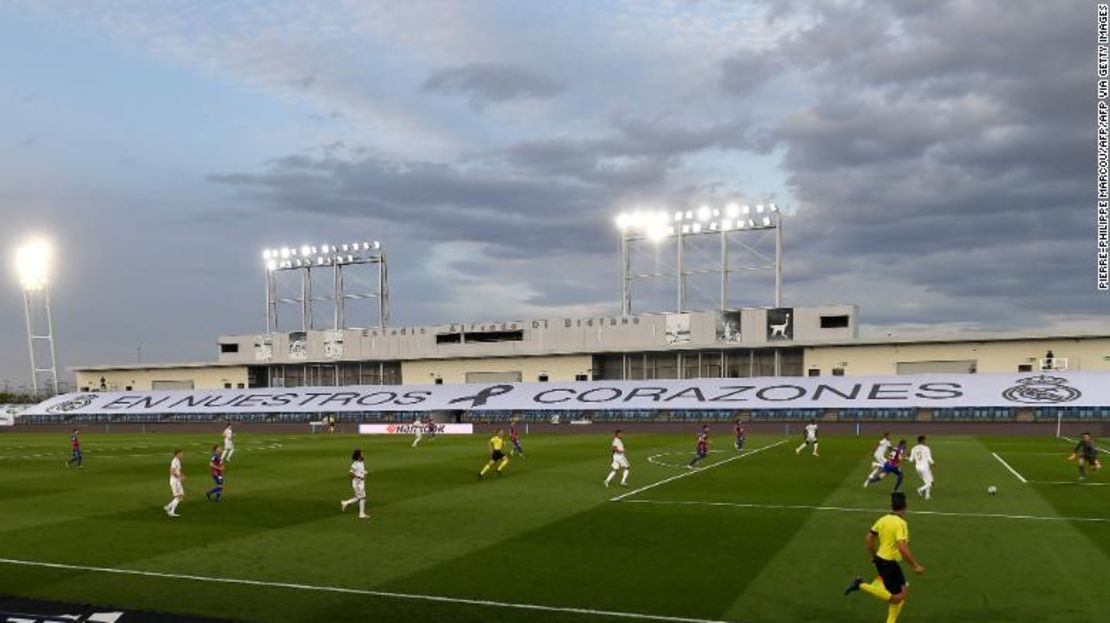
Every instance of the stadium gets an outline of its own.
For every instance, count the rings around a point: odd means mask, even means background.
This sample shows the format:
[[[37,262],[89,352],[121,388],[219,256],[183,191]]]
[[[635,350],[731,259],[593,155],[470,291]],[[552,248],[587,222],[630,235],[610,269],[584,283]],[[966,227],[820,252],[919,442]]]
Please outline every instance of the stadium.
[[[966,206],[990,206],[982,163],[951,179],[929,172],[906,174],[906,192],[857,191],[855,198],[881,194],[881,209],[867,215],[844,188],[869,185],[831,166],[863,166],[903,182],[887,168],[917,135],[955,134],[918,161],[961,160],[964,135],[986,122],[981,99],[935,102],[930,122],[882,136],[882,105],[850,124],[851,105],[811,118],[855,80],[872,79],[871,91],[919,65],[882,66],[898,46],[860,56],[832,45],[805,57],[798,41],[838,42],[837,23],[856,39],[873,18],[927,65],[936,49],[970,45],[953,28],[994,16],[952,6],[879,9],[768,7],[737,16],[713,2],[688,6],[567,8],[485,9],[498,19],[477,26],[450,7],[312,9],[282,4],[238,14],[103,8],[121,30],[77,9],[2,10],[58,73],[44,43],[63,36],[91,56],[117,53],[83,39],[104,29],[175,60],[109,56],[123,76],[148,76],[175,101],[206,95],[193,133],[137,113],[134,123],[186,150],[210,121],[223,147],[233,135],[266,155],[262,174],[204,172],[204,184],[234,185],[236,192],[215,198],[181,191],[170,148],[121,159],[134,196],[168,202],[169,220],[128,212],[126,200],[78,215],[31,206],[11,210],[12,226],[33,223],[35,235],[12,233],[20,309],[0,318],[0,335],[19,335],[0,365],[14,359],[30,385],[0,393],[0,621],[43,623],[414,621],[761,623],[1102,621],[1110,587],[1110,474],[1102,468],[1110,438],[1110,333],[1103,295],[1069,297],[1071,255],[1089,232],[1061,234],[1064,208],[1039,206],[1044,190],[1017,183],[1039,159],[1011,126],[972,140],[985,163],[1014,160],[1006,217],[984,225]],[[706,132],[667,124],[675,108],[665,106],[650,123],[613,113],[614,134],[598,139],[562,118],[557,132],[524,124],[582,91],[522,65],[487,62],[436,69],[419,80],[405,73],[432,61],[400,53],[448,46],[453,58],[527,28],[606,27],[594,52],[549,51],[552,64],[568,55],[578,72],[630,44],[635,32],[652,33],[644,68],[674,57],[688,90],[710,83],[692,67],[738,33],[708,25],[759,21],[771,50],[714,61],[716,90],[744,99],[766,88],[777,97]],[[801,86],[776,84],[788,63],[803,66],[813,84],[839,83],[804,114],[782,116],[776,131],[748,125],[807,95]],[[389,114],[383,90],[371,106],[351,92],[367,75],[420,86]],[[1001,273],[984,250],[989,231],[1035,232],[1007,263]],[[615,96],[605,82],[647,81],[636,64],[591,80],[590,108]],[[249,72],[231,95],[177,67],[193,61],[206,71]],[[854,138],[803,157],[785,147],[848,128]],[[921,97],[950,97],[960,69],[917,80]],[[149,331],[143,345],[164,361],[129,361],[131,324]],[[1073,42],[1075,23],[1037,12],[1047,31]],[[74,174],[73,185],[93,202],[112,184]],[[323,147],[276,156],[273,147],[292,136]],[[63,90],[90,97],[99,89],[74,75]],[[1008,25],[1006,49],[1039,50]],[[484,152],[485,140],[551,135]],[[476,288],[461,304],[445,295],[455,280]],[[323,55],[312,73],[283,73],[314,53]],[[839,79],[822,59],[856,59]],[[461,96],[462,107],[439,110],[430,100]],[[218,59],[188,60],[207,45],[219,48]],[[431,158],[447,147],[459,149],[449,165]],[[221,206],[191,213],[178,199]],[[911,231],[881,228],[900,213]],[[244,157],[229,147],[211,166]],[[477,209],[452,213],[472,192]],[[658,87],[636,104],[668,99]],[[960,258],[939,268],[932,251]],[[976,77],[987,62],[967,51]],[[187,344],[205,330],[202,355]],[[314,207],[292,215],[288,198]],[[501,115],[475,132],[473,118]],[[355,134],[381,142],[351,148]],[[470,256],[472,230],[486,246]],[[438,181],[448,198],[427,201]],[[966,106],[974,122],[951,121]],[[451,141],[427,138],[450,126]],[[428,139],[427,154],[404,151]]]

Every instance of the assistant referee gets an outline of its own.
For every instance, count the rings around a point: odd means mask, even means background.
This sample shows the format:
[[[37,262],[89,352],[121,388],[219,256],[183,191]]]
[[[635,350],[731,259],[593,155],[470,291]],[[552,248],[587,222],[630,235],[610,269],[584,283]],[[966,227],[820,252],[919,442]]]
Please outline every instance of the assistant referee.
[[[879,577],[869,584],[864,583],[862,577],[857,577],[845,591],[846,595],[858,590],[862,590],[889,604],[886,623],[895,623],[905,603],[907,597],[908,587],[899,561],[906,561],[918,575],[924,573],[925,569],[913,556],[908,546],[909,536],[908,525],[904,517],[907,505],[905,493],[895,491],[891,496],[891,513],[883,516],[874,523],[867,535],[866,541],[869,554],[877,570]]]

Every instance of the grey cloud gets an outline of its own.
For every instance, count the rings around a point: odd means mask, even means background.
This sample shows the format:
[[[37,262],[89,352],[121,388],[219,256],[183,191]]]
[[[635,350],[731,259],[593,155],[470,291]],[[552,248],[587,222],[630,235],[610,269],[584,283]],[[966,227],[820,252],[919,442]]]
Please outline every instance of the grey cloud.
[[[1090,144],[1085,119],[1094,97],[1085,93],[1083,68],[1087,58],[1082,11],[1071,12],[1039,2],[950,2],[900,14],[869,2],[865,16],[857,9],[822,8],[820,21],[806,33],[783,41],[783,53],[818,92],[814,102],[789,116],[775,133],[800,209],[787,239],[807,241],[795,254],[803,285],[852,274],[855,298],[874,298],[872,288],[888,287],[891,302],[910,295],[921,301],[914,309],[872,310],[889,322],[977,321],[987,326],[1034,325],[1062,312],[1105,313],[1105,302],[1094,295],[1089,204]]]
[[[479,106],[489,103],[497,103],[526,98],[549,98],[566,91],[565,85],[543,74],[518,65],[494,63],[471,63],[440,69],[431,74],[422,85],[423,91],[466,96],[472,105]]]
[[[726,92],[738,95],[748,95],[753,93],[774,76],[777,71],[783,69],[783,65],[777,57],[763,53],[743,52],[725,59],[721,64],[720,86]]]

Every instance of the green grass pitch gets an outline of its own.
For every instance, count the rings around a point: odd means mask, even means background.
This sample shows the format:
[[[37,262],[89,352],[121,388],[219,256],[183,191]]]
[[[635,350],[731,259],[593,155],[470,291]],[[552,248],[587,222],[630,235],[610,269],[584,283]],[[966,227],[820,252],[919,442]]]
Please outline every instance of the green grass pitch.
[[[477,480],[486,454],[486,435],[435,438],[413,450],[407,437],[241,434],[227,474],[225,502],[206,503],[208,448],[220,435],[84,433],[85,469],[65,470],[68,434],[0,434],[0,559],[263,582],[250,585],[0,563],[0,593],[248,621],[613,621],[622,619],[590,611],[759,623],[883,621],[886,607],[863,592],[844,597],[840,591],[856,573],[873,577],[865,551],[864,534],[888,503],[891,480],[862,489],[876,435],[823,438],[820,458],[794,454],[797,437],[751,436],[748,455],[736,459],[727,435],[718,434],[705,468],[691,473],[682,467],[694,444],[691,435],[625,435],[632,468],[631,487],[602,488],[609,462],[606,433],[524,437],[528,458],[511,460],[504,476]],[[937,436],[930,440],[937,464],[934,500],[922,501],[912,491],[920,482],[909,468],[911,546],[928,571],[910,578],[910,595],[901,622],[1094,622],[1110,616],[1110,485],[1110,469],[1077,487],[1068,442],[1049,438]],[[346,473],[351,450],[358,445],[367,455],[370,520],[358,521],[354,508],[340,514],[338,501],[351,495]],[[172,447],[184,447],[187,497],[172,521],[160,509],[169,499],[167,472]],[[392,593],[547,606],[558,610],[523,610],[499,605],[403,598]],[[1029,482],[1023,483],[994,457],[995,453]],[[306,587],[331,587],[384,593],[339,592]],[[999,486],[998,496],[985,494],[990,483]]]

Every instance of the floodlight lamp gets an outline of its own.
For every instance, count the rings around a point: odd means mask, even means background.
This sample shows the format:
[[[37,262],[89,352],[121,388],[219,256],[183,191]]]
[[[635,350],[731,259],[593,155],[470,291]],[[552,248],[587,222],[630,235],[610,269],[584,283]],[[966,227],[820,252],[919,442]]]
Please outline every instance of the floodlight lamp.
[[[305,245],[303,246],[302,246],[300,250],[302,256],[309,256],[312,252],[311,246]]]
[[[627,213],[622,212],[616,217],[615,222],[618,228],[623,231],[628,229],[631,225],[631,216]]]
[[[729,219],[726,219],[721,222],[721,229],[725,231],[731,230],[733,227],[733,221]]]
[[[694,234],[700,233],[702,229],[702,227],[701,223],[694,223],[691,229]]]
[[[280,251],[280,257],[283,259],[288,259],[290,256],[290,249],[287,247],[283,247]]]
[[[756,212],[759,213],[763,213],[764,211],[764,205],[759,203],[756,207]]]
[[[265,265],[267,270],[270,271],[276,270],[278,266],[276,261],[272,259],[267,260]]]
[[[271,251],[268,249],[264,249],[262,253],[262,257],[265,261],[271,259]]]
[[[778,206],[773,203],[768,206],[768,207],[771,212],[778,212]]]
[[[685,217],[687,220],[691,220],[695,217],[693,211],[686,211]]]
[[[763,219],[763,225],[769,227],[771,224],[772,220],[769,216],[765,216]]]
[[[676,211],[674,214],[674,221],[678,222],[682,220],[684,214],[680,211]]]
[[[750,214],[750,206],[748,205],[743,205],[741,209],[741,214],[746,215]]]
[[[19,280],[24,290],[39,290],[45,288],[47,284],[53,257],[53,249],[47,241],[39,239],[30,241],[17,248],[15,259],[15,264]]]
[[[739,206],[735,203],[731,203],[725,208],[726,215],[730,218],[736,218],[739,214]]]
[[[702,221],[707,221],[711,215],[711,211],[709,207],[703,205],[698,209],[697,214],[698,219]]]
[[[683,226],[682,224],[681,233],[686,234],[690,233],[691,229],[690,225],[686,224],[684,224]]]
[[[668,236],[671,229],[662,224],[655,224],[647,229],[646,235],[649,240],[653,242],[659,242]]]

